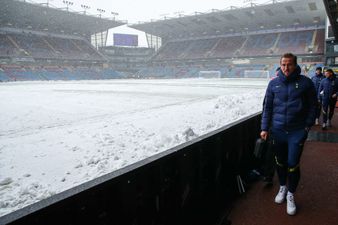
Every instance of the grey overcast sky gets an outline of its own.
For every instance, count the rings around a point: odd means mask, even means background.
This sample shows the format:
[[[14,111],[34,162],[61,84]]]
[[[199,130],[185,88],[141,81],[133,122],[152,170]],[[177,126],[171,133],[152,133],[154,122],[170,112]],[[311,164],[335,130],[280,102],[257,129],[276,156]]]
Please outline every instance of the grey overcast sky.
[[[212,9],[217,9],[219,10],[228,8],[230,6],[237,6],[237,7],[250,4],[250,2],[260,4],[273,1],[271,0],[219,0],[66,0],[74,4],[68,8],[77,11],[83,11],[80,5],[85,5],[91,7],[86,11],[92,14],[99,14],[98,9],[102,9],[106,11],[101,16],[108,17],[112,17],[111,11],[118,13],[117,19],[122,20],[128,20],[128,23],[136,23],[139,21],[146,22],[152,19],[159,19],[165,16],[170,17],[177,16],[178,13],[185,14],[192,14],[195,12],[206,12]],[[37,3],[45,3],[48,1],[52,5],[58,7],[66,7],[64,0],[30,0]]]

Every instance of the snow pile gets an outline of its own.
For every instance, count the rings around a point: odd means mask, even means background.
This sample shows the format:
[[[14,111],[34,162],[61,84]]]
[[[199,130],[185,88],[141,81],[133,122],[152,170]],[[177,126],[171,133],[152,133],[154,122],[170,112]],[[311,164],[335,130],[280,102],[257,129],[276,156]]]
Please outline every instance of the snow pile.
[[[113,171],[212,131],[241,118],[260,111],[267,81],[266,80],[234,79],[188,79],[184,80],[127,80],[105,81],[47,82],[31,82],[5,83],[1,84],[0,93],[2,100],[0,104],[2,110],[0,117],[0,216],[13,211],[102,175]]]

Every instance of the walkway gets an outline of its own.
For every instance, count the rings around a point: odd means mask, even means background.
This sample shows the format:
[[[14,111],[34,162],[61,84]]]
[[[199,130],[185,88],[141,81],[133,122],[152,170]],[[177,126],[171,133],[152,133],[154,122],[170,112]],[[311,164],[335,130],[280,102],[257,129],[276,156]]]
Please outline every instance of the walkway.
[[[228,218],[232,225],[288,225],[295,224],[299,225],[303,224],[310,225],[333,225],[338,224],[338,113],[336,112],[334,118],[333,127],[327,131],[322,131],[319,126],[314,126],[305,145],[301,161],[301,179],[295,197],[297,205],[297,213],[294,217],[286,214],[286,203],[279,205],[274,203],[274,199],[279,187],[276,175],[273,187],[265,187],[263,182],[257,182],[244,194],[236,201],[232,210]]]

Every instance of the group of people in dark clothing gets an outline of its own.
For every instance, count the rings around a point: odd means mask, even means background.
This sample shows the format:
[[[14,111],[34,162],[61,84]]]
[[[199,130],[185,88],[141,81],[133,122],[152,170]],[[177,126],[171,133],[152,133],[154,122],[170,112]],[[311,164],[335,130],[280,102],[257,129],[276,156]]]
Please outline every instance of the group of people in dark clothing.
[[[268,139],[275,157],[275,165],[280,185],[279,190],[274,200],[278,204],[282,204],[286,199],[286,210],[288,215],[296,215],[296,205],[294,196],[300,179],[300,160],[302,153],[304,144],[307,138],[309,130],[315,123],[319,124],[319,116],[322,107],[323,123],[322,127],[324,130],[330,127],[337,99],[338,91],[338,79],[330,68],[325,70],[325,78],[322,72],[322,68],[318,67],[316,70],[316,75],[311,79],[301,74],[301,69],[297,63],[297,56],[291,53],[286,53],[280,57],[280,68],[277,72],[277,77],[269,82],[264,99],[260,137],[265,140]]]
[[[327,130],[331,125],[331,120],[334,114],[334,110],[336,105],[337,100],[338,88],[338,79],[334,73],[332,69],[325,69],[325,76],[323,75],[321,67],[316,67],[316,74],[312,78],[316,91],[318,103],[317,105],[316,118],[315,124],[319,126],[319,118],[322,110],[322,129]]]

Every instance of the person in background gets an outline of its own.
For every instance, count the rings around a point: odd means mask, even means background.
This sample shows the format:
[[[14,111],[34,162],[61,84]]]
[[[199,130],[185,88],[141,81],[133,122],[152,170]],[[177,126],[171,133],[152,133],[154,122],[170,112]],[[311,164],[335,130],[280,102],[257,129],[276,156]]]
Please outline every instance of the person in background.
[[[332,69],[327,69],[325,72],[325,78],[321,81],[318,92],[318,98],[322,98],[322,106],[323,120],[322,129],[326,131],[328,127],[331,127],[331,120],[334,114],[334,111],[337,99],[338,91],[338,79],[334,73]]]
[[[314,85],[316,90],[317,96],[319,96],[319,91],[318,93],[320,82],[325,78],[324,75],[322,73],[322,67],[317,67],[315,73],[315,77],[314,75],[311,79]],[[322,106],[321,99],[322,98],[318,98],[318,101],[316,115],[315,125],[319,125],[319,120],[321,109],[321,104]]]
[[[275,78],[278,77],[279,72],[281,68],[279,66],[275,71]]]
[[[279,180],[280,186],[278,193],[275,198],[275,203],[280,204],[287,198],[287,214],[292,215],[296,214],[296,205],[294,196],[300,179],[300,159],[304,143],[307,138],[309,129],[313,125],[315,121],[317,102],[316,91],[310,78],[300,74],[301,70],[297,63],[297,57],[291,53],[286,53],[280,59],[280,63],[281,69],[278,73],[278,77],[270,81],[266,90],[264,107],[262,116],[260,137],[266,140],[269,134],[272,141],[272,146],[276,155],[276,168]]]

